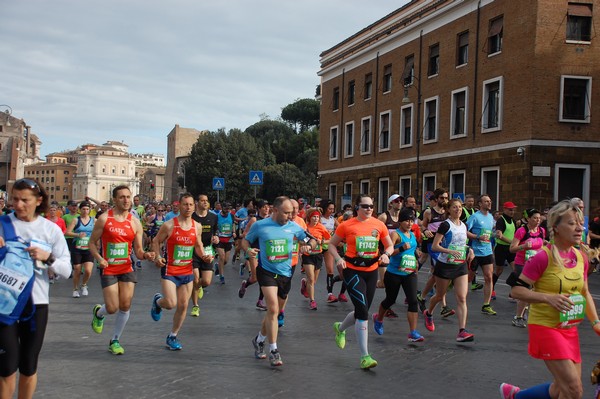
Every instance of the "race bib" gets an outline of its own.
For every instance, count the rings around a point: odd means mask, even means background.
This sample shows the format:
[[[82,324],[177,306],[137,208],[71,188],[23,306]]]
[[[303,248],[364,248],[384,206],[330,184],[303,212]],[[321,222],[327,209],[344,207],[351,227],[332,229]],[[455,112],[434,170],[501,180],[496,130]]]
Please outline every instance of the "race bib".
[[[368,236],[357,236],[355,244],[357,256],[362,258],[371,259],[376,257],[378,252],[378,240],[376,237]]]
[[[90,237],[88,236],[84,237],[80,237],[76,239],[75,244],[75,248],[81,250],[88,250],[89,248],[89,243]]]
[[[568,297],[574,304],[569,311],[560,313],[560,322],[559,327],[563,328],[573,326],[579,324],[585,318],[586,301],[585,297],[580,294],[575,294]]]
[[[480,242],[485,243],[490,243],[490,239],[492,235],[492,231],[488,229],[481,229],[479,237]]]
[[[214,258],[215,254],[214,249],[212,245],[209,245],[204,247],[204,251],[205,255],[209,256],[213,256]]]
[[[289,258],[288,243],[288,239],[273,239],[266,241],[266,252],[267,260],[272,263],[275,263],[287,261]]]
[[[452,255],[448,254],[447,261],[448,264],[457,265],[463,264],[466,260],[467,248],[469,247],[462,245],[458,245],[450,244],[448,248],[449,249],[455,251],[459,251],[461,255],[457,258]]]
[[[175,245],[173,251],[173,259],[171,264],[175,266],[183,266],[191,264],[194,246]]]
[[[309,254],[313,255],[316,254],[320,254],[322,251],[322,246],[319,244],[317,244],[313,250],[312,248],[309,252]]]
[[[106,255],[108,264],[111,265],[119,265],[128,262],[129,258],[129,245],[127,242],[119,243],[112,243],[108,242],[107,245],[107,251]]]
[[[402,256],[399,269],[400,271],[405,272],[409,274],[414,273],[417,269],[417,260],[415,256],[410,254],[406,254]]]
[[[0,286],[2,286],[2,290],[13,293],[14,297],[17,298],[21,293],[27,284],[29,280],[30,276],[25,275],[15,270],[12,270],[0,264]]]
[[[228,236],[232,234],[232,225],[230,224],[222,224],[220,227],[220,233],[223,235]]]

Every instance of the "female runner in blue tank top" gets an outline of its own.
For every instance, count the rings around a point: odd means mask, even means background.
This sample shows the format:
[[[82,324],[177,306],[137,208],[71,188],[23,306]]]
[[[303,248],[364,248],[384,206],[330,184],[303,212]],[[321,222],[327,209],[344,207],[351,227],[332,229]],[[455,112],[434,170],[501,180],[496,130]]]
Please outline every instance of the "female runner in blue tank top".
[[[71,254],[71,260],[73,267],[73,291],[72,298],[78,298],[81,296],[88,296],[88,282],[91,276],[93,268],[93,258],[89,250],[89,241],[94,225],[95,218],[90,217],[91,204],[86,201],[82,201],[79,206],[79,216],[73,219],[67,228],[65,235],[74,238],[74,245]],[[83,280],[79,286],[82,270],[83,267]]]

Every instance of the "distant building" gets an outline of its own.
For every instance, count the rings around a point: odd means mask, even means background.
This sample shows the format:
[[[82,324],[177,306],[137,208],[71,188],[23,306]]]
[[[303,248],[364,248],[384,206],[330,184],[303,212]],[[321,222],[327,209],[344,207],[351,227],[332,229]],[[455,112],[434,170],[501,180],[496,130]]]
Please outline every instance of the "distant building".
[[[136,166],[142,167],[147,166],[166,167],[165,156],[161,154],[153,154],[149,153],[147,154],[131,154],[131,155],[135,162]]]
[[[185,171],[183,166],[190,153],[192,147],[196,142],[201,134],[207,134],[207,131],[201,131],[191,128],[183,128],[176,124],[167,137],[167,163],[165,176],[164,197],[164,201],[172,201],[178,198],[179,193],[185,191]]]
[[[139,194],[145,202],[164,202],[164,190],[158,189],[165,186],[165,167],[147,167],[145,168],[138,168],[138,178],[140,183],[139,190]]]
[[[25,166],[24,171],[24,177],[30,179],[37,181],[46,191],[51,201],[56,201],[64,204],[68,200],[73,198],[73,179],[77,168],[75,165],[64,163],[49,163],[39,163]]]
[[[489,193],[497,210],[504,201],[513,201],[522,209],[529,206],[544,207],[554,200],[577,196],[585,200],[588,209],[600,206],[600,185],[591,183],[600,181],[600,103],[597,80],[600,76],[600,39],[595,36],[594,21],[599,18],[600,0],[589,0],[556,2],[548,0],[523,1],[505,0],[413,0],[322,53],[320,58],[321,104],[319,159],[319,190],[339,205],[343,195],[369,194],[376,199],[378,211],[384,211],[389,194],[415,195],[422,204],[424,193],[445,186],[452,196]]]

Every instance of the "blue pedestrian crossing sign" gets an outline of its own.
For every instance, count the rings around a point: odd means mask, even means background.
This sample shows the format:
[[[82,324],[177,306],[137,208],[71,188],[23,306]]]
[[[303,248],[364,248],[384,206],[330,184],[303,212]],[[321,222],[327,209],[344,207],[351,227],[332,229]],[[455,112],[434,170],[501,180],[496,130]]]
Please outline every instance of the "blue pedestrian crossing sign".
[[[249,184],[252,185],[263,185],[263,171],[250,171],[249,174]]]
[[[212,186],[213,190],[224,190],[225,186],[225,179],[223,178],[214,177],[212,182]]]

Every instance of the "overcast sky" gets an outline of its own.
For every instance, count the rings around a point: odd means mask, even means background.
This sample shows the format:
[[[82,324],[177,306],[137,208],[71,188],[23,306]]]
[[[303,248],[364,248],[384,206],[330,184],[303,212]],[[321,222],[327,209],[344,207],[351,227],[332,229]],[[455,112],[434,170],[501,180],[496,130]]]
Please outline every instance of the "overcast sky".
[[[114,0],[92,1],[68,0],[0,0],[0,103],[11,106],[15,117],[24,119],[42,141],[42,155],[75,147],[88,142],[100,144],[106,140],[124,141],[133,153],[166,153],[166,136],[175,124],[202,130],[245,128],[260,120],[261,113],[273,118],[280,116],[281,108],[299,98],[313,98],[318,82],[319,54],[409,1],[319,0],[187,0],[156,1],[152,0]]]

